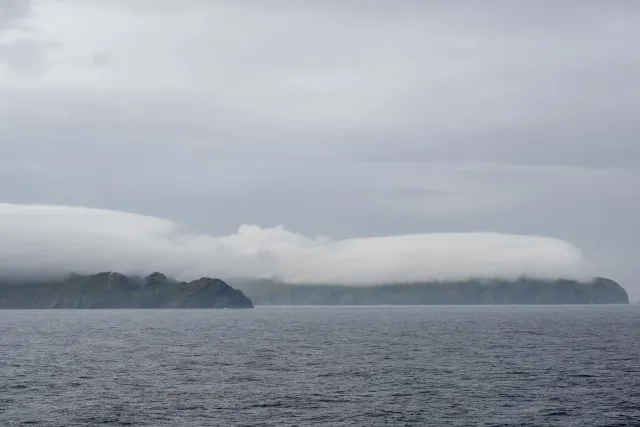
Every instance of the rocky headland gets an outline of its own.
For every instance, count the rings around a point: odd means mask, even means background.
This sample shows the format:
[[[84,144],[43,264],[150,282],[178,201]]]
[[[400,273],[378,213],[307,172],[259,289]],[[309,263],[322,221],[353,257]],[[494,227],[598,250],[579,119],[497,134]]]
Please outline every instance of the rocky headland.
[[[84,275],[72,274],[61,280],[50,280],[10,281],[6,283],[0,283],[0,309],[53,309],[141,308],[253,308],[253,302],[240,291],[233,288],[220,279],[203,278],[188,282],[180,282],[167,278],[164,274],[156,272],[143,278],[126,276],[116,272],[105,272],[93,275]]]

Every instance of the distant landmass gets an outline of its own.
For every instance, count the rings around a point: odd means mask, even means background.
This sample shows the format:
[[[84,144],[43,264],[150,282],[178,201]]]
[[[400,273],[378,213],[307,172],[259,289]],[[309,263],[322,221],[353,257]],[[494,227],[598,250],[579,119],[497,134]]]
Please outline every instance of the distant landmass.
[[[540,280],[523,278],[516,280],[483,279],[452,282],[429,282],[409,284],[392,284],[377,286],[350,286],[326,284],[310,285],[287,284],[270,280],[228,280],[236,289],[220,279],[203,278],[189,282],[181,282],[168,278],[164,274],[156,272],[145,277],[131,277],[111,271],[92,275],[72,274],[61,280],[32,280],[20,283],[15,281],[3,283],[0,279],[0,309],[63,308],[252,308],[253,304],[262,305],[446,305],[555,304],[629,304],[629,299],[625,290],[617,282],[604,278],[597,278],[587,283],[569,280]]]
[[[73,274],[62,280],[17,282],[0,283],[0,309],[59,309],[136,308],[253,308],[253,302],[240,291],[234,289],[222,280],[207,278],[203,278],[189,282],[180,282],[169,279],[163,274],[157,272],[143,278],[130,277],[117,273],[101,273],[93,275],[81,275]]]
[[[619,284],[612,280],[604,278],[597,278],[587,283],[569,280],[540,280],[523,278],[518,280],[471,280],[452,282],[430,282],[410,284],[393,284],[378,286],[305,285],[296,285],[267,280],[227,280],[242,291],[257,305],[439,305],[529,304],[533,305],[562,304],[629,304],[628,294]]]

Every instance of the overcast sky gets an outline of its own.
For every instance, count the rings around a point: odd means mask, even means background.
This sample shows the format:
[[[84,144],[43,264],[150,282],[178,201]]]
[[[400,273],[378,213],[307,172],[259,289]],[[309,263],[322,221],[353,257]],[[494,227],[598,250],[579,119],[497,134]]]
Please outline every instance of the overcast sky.
[[[640,2],[634,1],[385,1],[345,1],[73,0],[0,0],[0,202],[68,205],[117,210],[161,217],[209,234],[232,234],[240,224],[278,225],[306,234],[341,238],[416,233],[486,231],[550,236],[571,242],[605,275],[619,281],[639,300],[640,213]]]

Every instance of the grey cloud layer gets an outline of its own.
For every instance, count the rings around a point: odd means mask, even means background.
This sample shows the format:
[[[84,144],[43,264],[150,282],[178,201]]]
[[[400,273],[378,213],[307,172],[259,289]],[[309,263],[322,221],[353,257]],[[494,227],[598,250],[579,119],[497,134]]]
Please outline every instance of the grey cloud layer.
[[[635,40],[640,39],[640,7],[633,1],[607,2],[585,1],[550,5],[536,2],[367,2],[270,2],[268,8],[259,2],[153,1],[42,2],[0,2],[0,94],[0,183],[0,201],[64,204],[123,210],[164,217],[209,233],[229,234],[242,222],[267,226],[280,223],[305,233],[345,237],[403,233],[481,230],[552,235],[579,245],[602,273],[618,280],[638,296],[636,260],[640,255],[640,233],[636,219],[640,210],[640,137],[636,120],[640,112],[640,54]]]

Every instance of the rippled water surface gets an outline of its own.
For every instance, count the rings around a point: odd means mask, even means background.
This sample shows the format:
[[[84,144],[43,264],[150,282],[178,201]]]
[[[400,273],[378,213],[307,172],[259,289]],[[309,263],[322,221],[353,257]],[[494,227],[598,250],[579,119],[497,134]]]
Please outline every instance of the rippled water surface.
[[[164,426],[267,425],[338,425],[361,426],[395,425],[524,426],[640,426],[640,306],[534,307],[423,307],[259,308],[252,310],[142,310],[0,311],[0,425],[65,426],[105,425]]]

